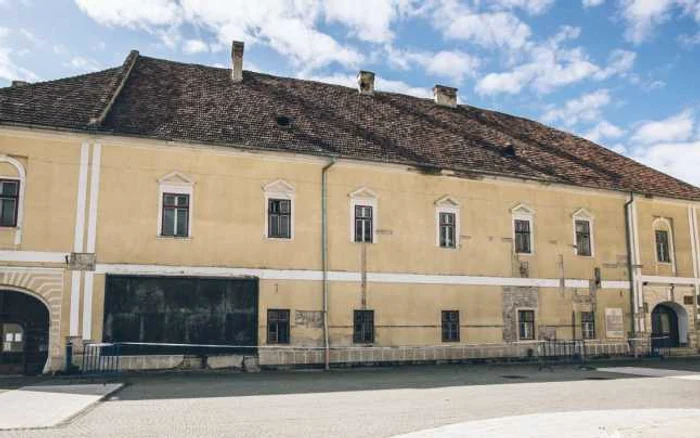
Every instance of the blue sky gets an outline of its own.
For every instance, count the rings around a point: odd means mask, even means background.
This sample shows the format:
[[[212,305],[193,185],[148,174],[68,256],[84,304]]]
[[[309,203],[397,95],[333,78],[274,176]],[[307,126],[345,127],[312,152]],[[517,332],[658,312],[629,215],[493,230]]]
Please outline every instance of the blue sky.
[[[313,79],[353,86],[358,69],[375,71],[379,89],[429,97],[434,83],[456,86],[462,102],[524,116],[576,133],[685,180],[700,186],[700,0],[327,0],[118,0],[0,0],[0,86],[6,86],[14,79],[40,81],[85,73],[120,65],[130,49],[137,49],[144,55],[224,67],[229,67],[231,39],[246,41],[244,68],[280,75]]]

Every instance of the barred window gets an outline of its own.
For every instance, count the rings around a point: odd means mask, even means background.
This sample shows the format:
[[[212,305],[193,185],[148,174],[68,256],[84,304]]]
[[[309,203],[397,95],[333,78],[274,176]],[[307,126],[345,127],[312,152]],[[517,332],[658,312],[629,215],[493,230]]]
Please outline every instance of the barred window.
[[[16,180],[0,179],[0,227],[13,227],[17,226],[17,221],[19,198],[19,186],[20,182]]]
[[[353,341],[355,343],[374,343],[374,310],[354,310],[354,318]]]
[[[354,242],[373,243],[373,207],[366,205],[355,205],[355,227]]]
[[[177,237],[188,237],[189,233],[189,200],[190,198],[188,194],[181,194],[163,193],[162,228],[161,232],[162,236]]]
[[[592,252],[590,226],[590,222],[586,220],[575,220],[576,236],[576,247],[577,255],[582,256],[591,256]]]
[[[655,230],[656,242],[656,247],[657,261],[663,263],[671,263],[670,247],[669,240],[669,234],[667,230]]]
[[[290,344],[290,311],[287,309],[268,309],[267,316],[267,344]]]
[[[291,239],[291,201],[286,199],[268,199],[268,237],[272,238]]]
[[[460,342],[460,330],[459,311],[442,311],[442,342]]]
[[[515,233],[515,252],[518,253],[530,254],[532,252],[531,237],[531,220],[515,219],[514,223]]]
[[[456,214],[447,212],[439,212],[439,231],[440,247],[445,248],[456,248]]]
[[[594,312],[582,312],[581,315],[582,339],[596,339],[595,322],[595,316]]]
[[[535,340],[535,314],[534,310],[518,310],[518,322],[519,340]]]

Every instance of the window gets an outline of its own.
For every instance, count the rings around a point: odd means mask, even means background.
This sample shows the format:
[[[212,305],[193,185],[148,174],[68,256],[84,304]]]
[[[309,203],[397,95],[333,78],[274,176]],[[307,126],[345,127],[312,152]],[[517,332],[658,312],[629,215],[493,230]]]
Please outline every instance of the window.
[[[515,233],[515,252],[518,253],[530,254],[532,252],[531,245],[531,220],[515,219],[514,223]]]
[[[657,261],[661,263],[671,263],[670,243],[669,236],[669,232],[666,230],[655,230],[656,244],[656,249]]]
[[[283,180],[277,180],[263,186],[265,202],[265,237],[271,239],[283,239],[290,240],[294,238],[294,205],[295,190],[292,185]]]
[[[355,236],[354,241],[356,242],[373,243],[373,207],[366,205],[355,205]]]
[[[377,239],[377,225],[378,217],[377,213],[378,197],[375,193],[367,188],[362,187],[349,194],[350,202],[350,238],[351,242],[364,243],[376,243]]]
[[[185,194],[179,194],[163,193],[162,231],[162,236],[173,237],[188,237],[189,224],[189,195]]]
[[[520,340],[535,340],[535,314],[534,310],[518,310],[518,331]]]
[[[460,205],[458,202],[449,196],[445,196],[435,201],[436,211],[437,235],[437,246],[441,248],[455,249],[459,247],[460,221],[459,209]]]
[[[374,310],[354,310],[354,318],[353,341],[355,343],[362,343],[366,344],[370,343],[374,343]]]
[[[575,220],[576,244],[576,249],[577,255],[582,256],[591,256],[591,239],[590,222],[587,220]]]
[[[290,344],[290,311],[287,309],[269,309],[267,313],[267,344]]]
[[[192,225],[193,187],[194,183],[184,175],[175,172],[165,176],[159,180],[160,184],[159,190],[160,196],[159,202],[160,210],[158,216],[158,236],[165,237],[187,238],[191,237]]]
[[[595,322],[595,316],[594,312],[582,312],[581,315],[582,339],[596,339]]]
[[[291,200],[285,199],[268,199],[268,237],[272,238],[291,239]]]
[[[460,342],[460,334],[459,311],[442,311],[442,342]]]
[[[20,182],[16,180],[0,179],[0,227],[13,227],[17,226],[17,222],[19,201],[19,190]]]
[[[447,248],[456,248],[456,231],[456,215],[453,213],[446,213],[444,212],[439,214],[440,224],[440,247]]]

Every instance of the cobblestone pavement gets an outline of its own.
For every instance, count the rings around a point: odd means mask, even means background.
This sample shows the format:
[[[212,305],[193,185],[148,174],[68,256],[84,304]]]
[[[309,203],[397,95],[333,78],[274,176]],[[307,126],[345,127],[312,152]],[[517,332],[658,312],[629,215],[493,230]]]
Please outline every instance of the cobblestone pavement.
[[[582,411],[673,409],[676,413],[664,419],[663,415],[649,424],[618,431],[601,429],[600,437],[682,436],[687,437],[700,436],[700,418],[680,415],[678,409],[700,409],[700,381],[630,375],[560,366],[551,371],[523,365],[495,366],[446,365],[432,366],[347,370],[327,372],[264,372],[256,374],[214,373],[152,374],[126,377],[128,386],[111,398],[66,424],[52,429],[11,431],[0,433],[0,437],[134,437],[196,437],[201,436],[274,437],[387,437],[466,422],[483,421],[496,418]],[[700,361],[687,360],[604,365],[610,367],[619,365],[700,371]],[[567,436],[565,421],[554,436]]]

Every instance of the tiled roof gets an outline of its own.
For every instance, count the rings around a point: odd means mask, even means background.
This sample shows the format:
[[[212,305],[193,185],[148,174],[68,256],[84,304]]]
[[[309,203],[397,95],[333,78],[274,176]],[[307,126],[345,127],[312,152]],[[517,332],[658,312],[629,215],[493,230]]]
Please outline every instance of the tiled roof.
[[[76,77],[18,87],[0,89],[0,122],[18,123],[83,130],[90,129],[117,134],[322,155],[449,169],[468,174],[497,174],[595,188],[622,190],[675,198],[700,200],[700,189],[645,166],[586,140],[530,120],[465,105],[452,108],[435,105],[434,101],[394,93],[376,92],[372,95],[361,95],[356,89],[304,80],[279,77],[245,71],[242,82],[232,83],[230,70],[137,56],[133,51],[122,67]],[[106,116],[99,124],[91,125],[101,114]],[[284,117],[290,122],[286,127],[279,123]],[[516,154],[507,153],[510,145]]]

